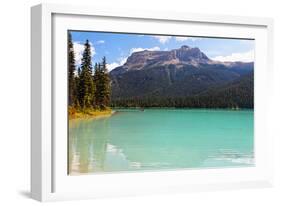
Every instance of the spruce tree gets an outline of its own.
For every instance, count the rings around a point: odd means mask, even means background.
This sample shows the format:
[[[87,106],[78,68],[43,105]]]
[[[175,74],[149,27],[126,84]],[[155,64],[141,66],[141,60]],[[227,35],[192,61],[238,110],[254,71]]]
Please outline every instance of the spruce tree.
[[[102,96],[101,98],[101,91],[100,93],[101,87],[100,88],[101,77],[100,64],[97,64],[96,62],[95,66],[94,81],[95,81],[96,89],[95,94],[96,106],[99,110],[100,107],[101,101]]]
[[[103,79],[102,77],[103,82],[102,80],[103,86],[103,97],[102,106],[104,107],[108,107],[110,104],[111,89],[109,73],[108,74],[107,66],[106,57],[104,56],[102,60],[102,69],[101,71]]]
[[[74,100],[74,106],[77,110],[78,109],[80,108],[79,95],[79,86],[80,80],[79,75],[76,75],[74,79],[75,80],[75,84],[74,97],[75,97]]]
[[[94,79],[96,86],[96,90],[95,94],[96,104],[99,109],[105,109],[109,106],[110,102],[110,80],[106,65],[107,65],[105,56],[104,58],[103,56],[102,63],[97,65],[96,64]]]
[[[84,43],[85,48],[83,54],[81,66],[81,71],[79,83],[79,102],[80,106],[84,109],[88,108],[92,108],[94,105],[94,101],[95,87],[92,75],[92,71],[91,54],[91,46],[88,40],[87,39],[85,45]]]
[[[75,89],[76,91],[75,76],[75,56],[73,46],[72,37],[70,31],[68,34],[68,105],[70,106],[74,106],[76,99],[76,94]]]

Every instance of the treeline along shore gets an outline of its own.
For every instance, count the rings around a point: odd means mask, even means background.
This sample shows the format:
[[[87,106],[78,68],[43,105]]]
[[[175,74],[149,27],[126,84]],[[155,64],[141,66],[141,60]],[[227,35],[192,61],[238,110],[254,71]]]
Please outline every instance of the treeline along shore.
[[[191,96],[179,97],[173,97],[157,96],[156,94],[152,96],[141,97],[127,98],[111,98],[111,106],[114,107],[132,108],[136,107],[147,108],[171,107],[178,108],[195,108],[218,109],[252,109],[254,108],[253,75],[253,71],[239,79],[227,84],[208,89],[208,90],[200,94]]]
[[[112,110],[110,108],[110,97],[111,93],[110,80],[107,68],[106,57],[104,57],[100,63],[95,63],[94,67],[93,69],[92,63],[91,46],[88,40],[85,41],[83,56],[81,61],[81,65],[79,65],[78,72],[76,69],[75,56],[71,34],[69,32],[68,37],[68,111],[70,119],[79,118],[87,118],[108,115],[112,114]]]

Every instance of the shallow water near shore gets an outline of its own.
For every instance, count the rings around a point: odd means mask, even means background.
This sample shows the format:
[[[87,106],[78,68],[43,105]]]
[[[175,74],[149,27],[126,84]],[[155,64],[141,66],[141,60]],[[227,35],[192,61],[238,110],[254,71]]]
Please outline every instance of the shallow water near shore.
[[[117,109],[113,116],[94,119],[80,119],[70,120],[69,125],[69,175],[106,172],[136,171],[169,169],[204,168],[242,167],[254,165],[254,114],[253,110],[234,110],[196,109],[166,109],[147,109],[143,110],[133,109]]]

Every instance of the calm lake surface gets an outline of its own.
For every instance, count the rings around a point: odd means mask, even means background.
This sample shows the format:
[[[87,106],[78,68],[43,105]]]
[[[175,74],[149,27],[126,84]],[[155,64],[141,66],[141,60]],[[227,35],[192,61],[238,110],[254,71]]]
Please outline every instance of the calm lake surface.
[[[70,120],[69,125],[69,172],[71,175],[87,173],[150,170],[189,168],[226,167],[249,166],[254,166],[254,158],[253,147],[254,139],[253,135],[254,129],[254,125],[253,110],[239,110],[235,111],[229,110],[181,109],[145,109],[144,111],[129,109],[119,109],[113,116],[95,119],[81,120]]]

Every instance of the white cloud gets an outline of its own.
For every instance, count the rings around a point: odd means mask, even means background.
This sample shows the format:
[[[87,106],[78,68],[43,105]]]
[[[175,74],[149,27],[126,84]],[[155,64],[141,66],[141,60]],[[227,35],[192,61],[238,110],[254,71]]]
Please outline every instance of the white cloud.
[[[164,44],[168,42],[172,37],[170,36],[153,36],[153,38],[155,38],[162,44]]]
[[[231,55],[223,56],[217,56],[211,59],[218,61],[222,61],[227,62],[227,61],[232,62],[237,61],[246,62],[250,62],[254,61],[254,50],[250,50],[250,51],[242,53],[232,53]]]
[[[171,40],[173,38],[178,42],[183,42],[188,40],[192,41],[196,41],[201,39],[203,38],[197,37],[190,37],[178,36],[174,37],[170,36],[154,36],[152,37],[156,39],[162,44],[164,44]]]
[[[104,44],[106,42],[104,40],[100,40],[95,43],[97,44]]]
[[[109,72],[115,68],[119,66],[120,66],[120,64],[116,62],[114,62],[110,64],[107,64],[107,68]]]
[[[78,42],[73,42],[73,46],[75,55],[75,59],[76,65],[80,65],[81,64],[82,56],[83,58],[84,47],[84,43]],[[95,49],[92,43],[90,41],[91,49],[91,53],[92,57],[96,54]]]
[[[119,58],[117,62],[112,62],[114,63],[107,64],[107,68],[109,72],[117,67],[122,66],[126,62],[128,57],[121,57],[123,58]]]
[[[195,41],[203,39],[200,37],[195,37],[179,36],[174,36],[176,37],[168,36],[153,36],[153,38],[157,39],[160,43],[164,44],[170,41],[172,38],[178,42],[183,42],[189,40],[194,42]]]
[[[175,37],[175,40],[179,42],[181,42],[189,40],[194,41],[202,39],[198,37]]]
[[[108,64],[107,63],[107,67],[108,71],[110,71],[116,68],[117,67],[121,66],[126,63],[128,57],[123,57],[121,58],[120,58],[115,62]],[[143,50],[154,51],[159,51],[160,49],[160,47],[156,46],[155,47],[147,48],[140,48],[142,47],[136,48],[131,48],[128,56],[129,56],[133,53],[136,52],[145,51]]]
[[[146,50],[151,51],[159,51],[160,49],[160,47],[156,46],[155,47],[147,48],[140,48],[142,47],[136,48],[131,48],[130,51],[130,55],[135,52],[138,52]]]

